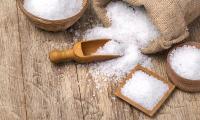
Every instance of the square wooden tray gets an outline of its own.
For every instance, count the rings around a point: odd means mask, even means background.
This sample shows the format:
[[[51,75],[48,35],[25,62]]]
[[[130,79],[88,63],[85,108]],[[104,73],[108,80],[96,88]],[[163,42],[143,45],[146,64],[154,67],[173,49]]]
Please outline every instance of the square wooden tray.
[[[157,111],[169,96],[173,91],[175,87],[171,82],[161,77],[157,74],[148,69],[141,66],[142,65],[137,65],[124,80],[122,80],[118,88],[116,89],[115,94],[118,97],[122,99],[130,104],[143,112],[149,116],[151,116],[152,117]],[[121,88],[126,84],[126,81],[130,80],[133,74],[137,71],[138,71],[140,70],[150,75],[151,75],[159,80],[163,81],[165,83],[169,86],[169,89],[164,95],[158,103],[153,109],[154,110],[149,110],[145,108],[136,102],[123,95],[121,92]]]

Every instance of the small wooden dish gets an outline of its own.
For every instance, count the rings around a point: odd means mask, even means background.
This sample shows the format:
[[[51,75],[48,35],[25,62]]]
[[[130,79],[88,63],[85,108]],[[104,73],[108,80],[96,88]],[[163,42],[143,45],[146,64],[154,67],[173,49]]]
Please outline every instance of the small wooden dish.
[[[167,62],[166,69],[167,67],[167,73],[171,81],[180,89],[187,92],[199,92],[200,90],[200,80],[191,80],[184,78],[176,73],[172,68],[170,64],[170,55],[174,49],[175,50],[178,47],[183,47],[181,46],[187,45],[194,46],[200,49],[200,43],[196,42],[186,42],[188,43],[184,43],[175,47],[168,53]]]
[[[27,18],[39,28],[43,29],[43,30],[55,32],[59,31],[63,31],[70,27],[71,26],[80,19],[80,18],[84,13],[88,5],[88,0],[83,0],[83,5],[81,6],[83,6],[79,13],[78,13],[71,17],[65,19],[57,20],[49,20],[42,18],[36,16],[32,14],[25,9],[23,5],[24,0],[17,0],[17,3],[22,12],[24,13]]]
[[[120,86],[116,89],[115,94],[117,96],[130,104],[143,112],[149,116],[151,116],[152,117],[157,111],[169,96],[173,91],[175,87],[172,83],[159,76],[159,75],[139,65],[137,65],[130,73],[120,84]],[[154,110],[149,110],[145,108],[136,102],[123,95],[121,92],[121,90],[128,80],[130,80],[133,74],[137,71],[138,71],[140,70],[150,75],[151,75],[159,80],[163,81],[165,83],[169,86],[169,89],[164,95],[158,103],[153,109]]]

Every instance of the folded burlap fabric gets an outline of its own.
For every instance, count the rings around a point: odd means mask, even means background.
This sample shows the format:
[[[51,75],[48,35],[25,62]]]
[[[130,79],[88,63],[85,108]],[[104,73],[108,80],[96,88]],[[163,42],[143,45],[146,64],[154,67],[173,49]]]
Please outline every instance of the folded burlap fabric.
[[[178,43],[184,40],[189,36],[189,31],[188,33],[187,25],[200,15],[200,0],[122,0],[134,6],[144,6],[149,16],[154,24],[160,32],[161,35],[150,43],[146,48],[142,49],[142,52],[146,54],[150,54],[159,52],[169,48],[174,44]],[[105,8],[108,3],[113,0],[93,0],[93,6],[96,13],[99,18],[103,23],[105,27],[109,27],[111,24],[107,16],[106,15],[106,10]]]

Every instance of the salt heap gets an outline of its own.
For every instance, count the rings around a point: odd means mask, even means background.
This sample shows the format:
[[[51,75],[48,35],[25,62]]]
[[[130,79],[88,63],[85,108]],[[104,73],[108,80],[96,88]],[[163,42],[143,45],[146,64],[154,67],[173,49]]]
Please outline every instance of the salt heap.
[[[121,92],[122,94],[130,99],[135,102],[147,109],[150,110],[152,110],[158,103],[162,98],[167,91],[169,90],[169,86],[162,81],[154,77],[147,74],[142,71],[136,71],[133,75],[131,79],[126,82],[126,84],[122,87]]]
[[[29,12],[36,16],[46,19],[51,20],[56,20],[65,19],[70,17],[78,13],[82,8],[82,4],[83,0],[24,0],[24,8]]]
[[[102,77],[100,81],[112,80],[114,80],[109,78],[116,77],[115,78],[115,80],[118,80],[125,75],[138,64],[140,64],[146,66],[151,66],[151,59],[145,55],[141,54],[140,48],[142,48],[149,44],[150,41],[159,36],[159,33],[148,17],[148,16],[144,9],[143,8],[135,7],[131,7],[127,4],[119,1],[117,2],[112,2],[106,7],[107,11],[107,15],[110,19],[112,21],[112,25],[110,27],[106,28],[105,28],[100,25],[97,26],[87,31],[84,37],[87,39],[91,39],[108,38],[113,39],[111,40],[116,42],[114,42],[108,43],[110,47],[103,48],[106,52],[110,53],[110,49],[114,49],[119,50],[122,55],[123,52],[123,57],[122,57],[108,61],[95,64],[92,64],[89,71],[95,80],[96,76],[98,81],[98,76],[104,76],[108,77],[108,79],[101,80],[104,79]],[[115,43],[117,42],[118,44]]]
[[[192,80],[200,80],[200,49],[199,49],[194,46],[190,46],[186,45],[182,47],[179,47],[173,51],[172,52],[170,55],[170,63],[173,70],[179,75],[185,78]]]

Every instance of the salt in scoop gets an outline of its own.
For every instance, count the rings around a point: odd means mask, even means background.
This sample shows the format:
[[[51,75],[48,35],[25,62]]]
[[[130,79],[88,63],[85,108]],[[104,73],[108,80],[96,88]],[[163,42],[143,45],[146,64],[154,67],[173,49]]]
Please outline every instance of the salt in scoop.
[[[107,60],[115,58],[120,57],[120,55],[104,54],[94,54],[99,48],[103,46],[109,41],[111,41],[108,39],[98,39],[94,40],[78,42],[73,46],[73,48],[66,50],[54,50],[49,53],[49,59],[54,63],[58,63],[70,61],[74,60],[75,61],[79,63],[87,63],[91,62]]]

